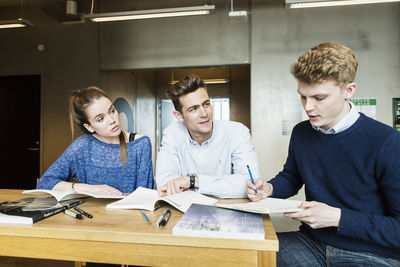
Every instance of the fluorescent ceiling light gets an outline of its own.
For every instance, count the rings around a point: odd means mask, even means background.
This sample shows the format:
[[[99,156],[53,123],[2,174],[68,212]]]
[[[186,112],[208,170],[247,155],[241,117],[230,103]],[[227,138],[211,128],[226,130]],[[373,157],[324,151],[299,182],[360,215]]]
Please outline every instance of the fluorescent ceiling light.
[[[31,26],[32,27],[33,25],[31,21],[24,19],[18,18],[20,19],[12,20],[6,20],[0,21],[0,29],[11,28],[15,28]]]
[[[355,5],[364,4],[385,3],[396,2],[400,2],[400,0],[285,0],[285,5],[289,7],[290,8],[300,8],[319,7],[336,6]]]
[[[81,16],[85,19],[89,19],[95,22],[107,22],[112,21],[133,20],[142,19],[157,18],[172,17],[187,16],[204,15],[211,14],[211,12],[215,10],[215,5],[206,5],[202,6],[183,7],[177,8],[155,9],[148,10],[130,11],[105,13],[89,14]]]
[[[224,84],[229,83],[229,80],[228,79],[220,78],[219,79],[217,78],[213,79],[205,79],[203,80],[205,84]]]
[[[229,83],[229,79],[221,78],[215,78],[211,79],[203,79],[203,82],[206,84],[224,84]],[[170,83],[170,84],[174,84],[180,81],[176,80],[173,80]]]

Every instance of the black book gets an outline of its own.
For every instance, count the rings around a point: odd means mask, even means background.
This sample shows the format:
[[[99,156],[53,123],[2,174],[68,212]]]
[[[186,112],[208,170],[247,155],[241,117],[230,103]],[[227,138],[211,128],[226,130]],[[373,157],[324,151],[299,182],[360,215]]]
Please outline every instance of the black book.
[[[25,224],[32,224],[36,222],[44,219],[51,216],[78,205],[82,203],[82,200],[78,199],[59,202],[53,198],[37,198],[32,197],[28,198],[25,198],[8,203],[2,204],[0,206],[0,223]]]

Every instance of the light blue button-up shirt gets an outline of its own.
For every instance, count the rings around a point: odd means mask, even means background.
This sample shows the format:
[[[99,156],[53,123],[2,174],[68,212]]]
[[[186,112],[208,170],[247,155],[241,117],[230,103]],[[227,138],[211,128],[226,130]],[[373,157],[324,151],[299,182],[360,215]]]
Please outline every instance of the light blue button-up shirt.
[[[353,125],[356,122],[360,115],[352,102],[349,102],[351,108],[348,114],[343,118],[329,130],[325,131],[319,127],[313,126],[312,127],[316,130],[321,132],[325,134],[336,134],[341,132],[347,129]]]
[[[163,135],[161,151],[158,153],[156,165],[156,185],[161,186],[165,184],[170,180],[195,172],[199,179],[199,187],[198,192],[215,196],[222,198],[247,198],[246,183],[250,177],[246,166],[249,165],[254,178],[259,178],[260,174],[257,156],[253,146],[248,128],[242,124],[237,122],[217,120],[213,122],[213,132],[211,138],[200,145],[192,139],[185,125],[179,122],[174,122],[165,129]]]

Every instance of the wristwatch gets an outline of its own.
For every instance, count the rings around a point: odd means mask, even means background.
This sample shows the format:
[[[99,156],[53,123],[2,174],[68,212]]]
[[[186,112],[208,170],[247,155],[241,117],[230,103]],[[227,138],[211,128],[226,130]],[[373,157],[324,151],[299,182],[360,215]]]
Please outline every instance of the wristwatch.
[[[193,174],[189,174],[190,182],[190,189],[194,189],[195,187],[195,179],[197,175],[192,173]]]

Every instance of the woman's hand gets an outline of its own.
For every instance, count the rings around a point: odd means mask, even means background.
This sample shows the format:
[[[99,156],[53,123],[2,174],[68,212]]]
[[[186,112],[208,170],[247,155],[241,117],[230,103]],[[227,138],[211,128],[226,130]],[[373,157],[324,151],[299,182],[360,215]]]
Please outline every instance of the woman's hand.
[[[113,187],[104,184],[102,185],[93,185],[82,183],[75,183],[73,188],[77,191],[88,192],[95,192],[99,194],[110,195],[121,195],[124,194],[117,189]],[[53,188],[53,190],[60,190],[64,191],[73,189],[72,188],[72,183],[63,181],[56,184]]]
[[[81,183],[77,183],[74,185],[74,189],[77,191],[86,192],[94,192],[99,194],[108,195],[122,195],[123,193],[117,189],[113,187],[104,184],[102,185],[94,185]]]

